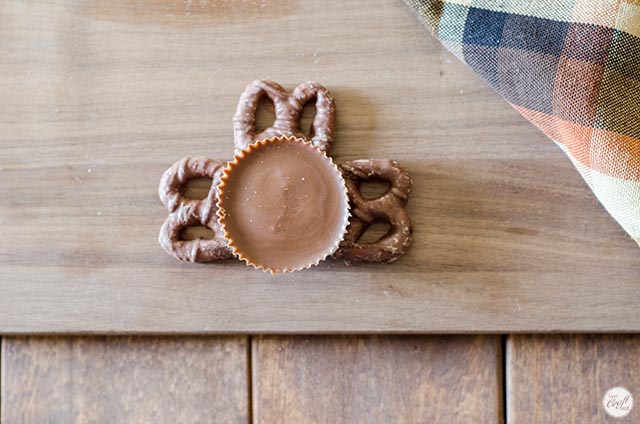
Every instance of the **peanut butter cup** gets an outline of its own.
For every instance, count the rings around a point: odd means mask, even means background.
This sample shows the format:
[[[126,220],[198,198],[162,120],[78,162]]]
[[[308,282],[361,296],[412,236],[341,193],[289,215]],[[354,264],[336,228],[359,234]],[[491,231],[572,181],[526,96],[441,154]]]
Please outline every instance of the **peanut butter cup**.
[[[237,154],[233,161],[227,164],[218,187],[218,216],[227,240],[234,253],[249,265],[272,273],[300,270],[315,265],[336,251],[346,231],[349,217],[349,202],[344,180],[336,165],[325,154],[309,143],[293,137],[276,137],[252,144]]]

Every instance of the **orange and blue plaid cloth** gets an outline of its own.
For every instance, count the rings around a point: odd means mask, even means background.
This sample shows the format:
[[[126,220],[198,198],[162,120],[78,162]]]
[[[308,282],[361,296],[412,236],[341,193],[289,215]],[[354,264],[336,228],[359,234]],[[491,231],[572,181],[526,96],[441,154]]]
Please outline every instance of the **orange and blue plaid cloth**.
[[[427,25],[450,51],[481,76],[519,112],[536,125],[566,153],[602,204],[636,242],[640,243],[640,0],[406,0],[421,21]]]

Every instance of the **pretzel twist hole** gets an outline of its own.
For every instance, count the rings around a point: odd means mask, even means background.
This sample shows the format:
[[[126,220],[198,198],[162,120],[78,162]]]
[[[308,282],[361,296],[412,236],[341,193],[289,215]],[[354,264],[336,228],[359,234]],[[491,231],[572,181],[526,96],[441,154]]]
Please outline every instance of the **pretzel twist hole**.
[[[221,236],[221,231],[212,229],[214,235],[212,239],[181,240],[181,237],[184,230],[188,227],[199,225],[204,225],[188,207],[181,207],[175,212],[170,214],[164,223],[160,231],[159,241],[161,246],[166,253],[182,261],[195,262],[209,262],[226,259],[233,257],[232,251],[229,248],[225,239]]]

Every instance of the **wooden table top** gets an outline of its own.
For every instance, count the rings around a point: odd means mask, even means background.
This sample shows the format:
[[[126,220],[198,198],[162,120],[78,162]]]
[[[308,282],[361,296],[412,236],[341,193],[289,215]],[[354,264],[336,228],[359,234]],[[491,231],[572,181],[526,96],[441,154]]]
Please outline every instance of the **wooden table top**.
[[[4,423],[136,423],[161,422],[200,423],[390,423],[403,424],[426,423],[638,423],[637,395],[640,391],[640,335],[575,335],[555,334],[551,335],[474,335],[244,336],[126,336],[2,337],[1,348],[0,420]],[[606,414],[603,401],[609,389],[622,386],[636,398],[628,416],[621,421]],[[619,397],[618,412],[631,405]]]
[[[1,6],[0,47],[0,235],[0,333],[309,333],[434,332],[640,331],[640,250],[604,210],[560,150],[426,33],[402,1],[276,1],[225,3],[120,0],[107,3],[64,0],[55,2],[6,2]],[[235,261],[206,265],[183,264],[163,253],[156,238],[167,213],[157,198],[157,186],[163,171],[182,156],[202,156],[227,159],[233,154],[231,121],[239,94],[255,78],[273,79],[290,88],[305,80],[316,80],[329,88],[336,98],[338,125],[332,154],[337,161],[373,157],[392,158],[407,166],[415,182],[408,209],[414,221],[414,243],[406,255],[395,264],[346,266],[337,262],[285,276],[268,276]]]

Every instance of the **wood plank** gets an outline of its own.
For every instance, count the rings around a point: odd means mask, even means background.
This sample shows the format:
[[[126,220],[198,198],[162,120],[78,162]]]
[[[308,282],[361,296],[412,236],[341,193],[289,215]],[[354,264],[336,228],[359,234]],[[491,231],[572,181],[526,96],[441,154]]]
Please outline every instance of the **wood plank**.
[[[192,337],[137,338],[127,337],[106,338],[102,337],[55,337],[15,338],[11,337],[2,339],[2,423],[31,422],[88,423],[210,422],[247,423],[248,417],[247,337],[206,338]]]
[[[317,1],[294,0],[229,3],[120,0],[109,2],[61,0],[53,2],[5,1],[0,6],[0,94],[0,185],[6,192],[0,198],[0,333],[130,333],[467,332],[640,330],[638,315],[640,254],[636,246],[607,214],[560,151],[426,33],[401,0]],[[227,158],[232,154],[232,118],[239,95],[248,81],[269,77],[289,87],[313,78],[331,88],[337,100],[338,126],[333,155],[338,161],[369,157],[389,157],[404,163],[415,181],[409,208],[415,224],[414,243],[407,255],[395,264],[346,267],[334,262],[300,273],[270,278],[235,261],[210,266],[182,264],[161,252],[156,236],[167,213],[156,196],[160,174],[175,161],[187,155]]]
[[[255,423],[378,423],[461,422],[502,423],[502,378],[501,341],[499,336],[384,336],[332,337],[261,337],[253,339],[252,351],[253,399],[253,415]]]
[[[516,335],[507,337],[506,366],[507,422],[512,423],[541,423],[564,422],[569,423],[638,422],[640,415],[637,400],[640,393],[640,337],[635,335]],[[607,390],[619,386],[627,388],[636,399],[636,405],[627,417],[622,419],[609,417],[604,410],[602,402]]]

